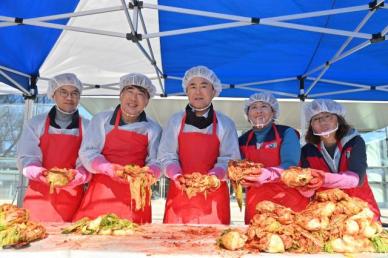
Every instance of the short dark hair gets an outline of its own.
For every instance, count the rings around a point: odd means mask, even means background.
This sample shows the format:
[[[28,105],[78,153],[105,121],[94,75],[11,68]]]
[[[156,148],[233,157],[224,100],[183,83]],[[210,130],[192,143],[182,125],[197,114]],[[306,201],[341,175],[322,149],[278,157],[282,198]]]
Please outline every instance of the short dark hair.
[[[336,140],[340,141],[347,133],[351,127],[346,121],[344,117],[340,116],[335,114],[337,118],[338,124],[338,129],[335,134],[335,136]],[[314,135],[313,130],[311,125],[311,121],[310,120],[309,125],[307,132],[305,136],[306,143],[317,144],[319,144],[321,140],[319,136]]]

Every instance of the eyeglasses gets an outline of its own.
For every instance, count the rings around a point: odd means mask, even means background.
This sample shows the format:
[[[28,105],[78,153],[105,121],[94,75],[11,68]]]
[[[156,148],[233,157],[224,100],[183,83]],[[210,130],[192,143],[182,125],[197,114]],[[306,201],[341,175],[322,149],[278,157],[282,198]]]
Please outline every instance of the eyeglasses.
[[[59,90],[59,95],[64,98],[67,98],[69,96],[72,98],[78,98],[80,96],[80,92],[79,91],[75,91],[69,92],[65,90]]]
[[[317,117],[313,117],[311,120],[312,123],[320,123],[326,121],[330,121],[335,120],[333,119],[337,116],[334,114],[329,113],[329,114],[322,115]]]

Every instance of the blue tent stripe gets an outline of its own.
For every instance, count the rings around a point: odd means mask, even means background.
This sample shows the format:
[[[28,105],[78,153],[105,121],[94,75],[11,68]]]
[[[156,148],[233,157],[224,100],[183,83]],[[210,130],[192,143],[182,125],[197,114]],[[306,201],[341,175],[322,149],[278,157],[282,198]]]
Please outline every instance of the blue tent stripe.
[[[7,27],[0,27],[0,65],[30,75],[37,75],[41,66],[60,35],[62,31],[53,29],[24,25]],[[70,12],[74,11],[79,1],[77,0],[60,0],[56,1],[46,0],[37,1],[21,0],[16,1],[12,0],[2,0],[0,6],[0,16],[24,18],[32,18]],[[27,90],[31,88],[29,80],[21,79],[17,81]],[[66,24],[69,19],[63,19],[51,22],[61,24]],[[5,78],[0,77],[0,81],[7,83]],[[12,75],[18,77],[20,76]]]
[[[331,59],[348,37],[260,25],[250,26],[180,35],[160,38],[163,64],[163,70],[167,75],[181,77],[188,68],[197,65],[205,65],[214,70],[224,84],[237,84],[271,80],[282,78],[299,76]],[[248,0],[243,2],[235,0],[209,1],[200,5],[196,1],[160,0],[160,4],[241,16],[262,18],[363,5],[368,5],[369,1],[327,1],[323,0],[311,1],[277,0],[271,1]],[[327,79],[351,83],[375,86],[388,84],[388,42],[383,42],[372,44],[333,64],[324,75],[322,79]],[[355,12],[287,21],[291,23],[351,31],[356,28],[369,11],[368,10]],[[163,11],[159,11],[160,30],[165,31],[214,24],[224,23],[225,20],[204,17]],[[382,91],[370,90],[371,91],[337,94],[331,94],[325,97],[338,99],[353,100],[388,100],[388,93]],[[377,10],[359,32],[371,34],[381,32],[388,24],[388,12],[384,10]],[[299,96],[299,80],[255,86],[251,88],[284,92]],[[343,91],[355,89],[354,87],[319,82],[309,94],[317,94],[322,92]],[[254,91],[235,88],[224,90],[220,95],[226,97],[249,97]],[[171,94],[182,91],[180,83],[173,80],[166,80],[166,94]],[[354,39],[345,50],[346,51],[366,40],[360,39]],[[305,82],[306,88],[313,82],[308,80]],[[310,75],[317,78],[320,71]]]

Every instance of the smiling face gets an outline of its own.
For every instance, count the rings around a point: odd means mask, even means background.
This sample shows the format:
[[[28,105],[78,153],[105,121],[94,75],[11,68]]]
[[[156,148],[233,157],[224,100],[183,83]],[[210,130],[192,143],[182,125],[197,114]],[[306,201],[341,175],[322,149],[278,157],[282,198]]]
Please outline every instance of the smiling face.
[[[273,119],[274,113],[271,106],[267,103],[259,101],[258,101],[249,106],[248,112],[248,116],[249,122],[250,120],[253,125],[266,125]]]
[[[74,112],[76,110],[79,103],[80,98],[80,94],[79,90],[75,87],[71,85],[64,85],[55,90],[53,97],[54,100],[58,108],[63,111],[70,113]]]
[[[149,96],[146,90],[143,88],[135,86],[126,86],[122,91],[120,95],[120,99],[121,109],[123,112],[124,116],[133,117],[137,117],[144,110],[147,105],[149,101]]]
[[[311,122],[310,121],[313,131],[318,134],[319,134],[330,131],[336,128],[338,123],[338,120],[336,115],[331,113],[326,112],[322,112],[312,117]]]
[[[211,83],[207,80],[203,78],[200,77],[196,77],[192,79],[187,83],[186,91],[190,105],[196,109],[202,109],[206,107],[210,104],[216,93]]]

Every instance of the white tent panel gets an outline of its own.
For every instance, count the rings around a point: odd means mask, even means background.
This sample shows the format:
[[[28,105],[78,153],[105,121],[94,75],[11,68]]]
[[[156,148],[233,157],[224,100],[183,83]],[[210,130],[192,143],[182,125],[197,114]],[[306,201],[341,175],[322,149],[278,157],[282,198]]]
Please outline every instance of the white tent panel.
[[[51,51],[40,70],[40,76],[44,78],[50,78],[60,73],[68,72],[72,72],[77,74],[83,83],[93,85],[100,85],[117,83],[121,75],[131,72],[138,72],[143,73],[152,78],[157,78],[155,70],[149,61],[134,43],[123,38],[77,32],[67,30],[62,32],[61,36]],[[131,32],[127,19],[123,10],[113,12],[103,13],[71,18],[68,25],[71,26],[117,32],[125,34]],[[78,6],[76,12],[119,6],[121,5],[121,1],[101,0],[83,0]],[[147,31],[153,32],[158,31],[158,10],[142,9],[142,12]],[[117,95],[117,90],[104,89],[103,85],[101,89],[93,89],[84,91],[83,95]],[[160,47],[159,38],[150,39],[155,58],[158,66],[161,67]],[[41,94],[45,92],[44,82],[38,82],[39,91]],[[162,92],[158,80],[153,80],[158,89],[158,93]],[[142,27],[139,19],[138,27],[139,33],[143,33]],[[148,49],[145,39],[141,43],[148,53]],[[155,3],[156,0],[149,1]]]

